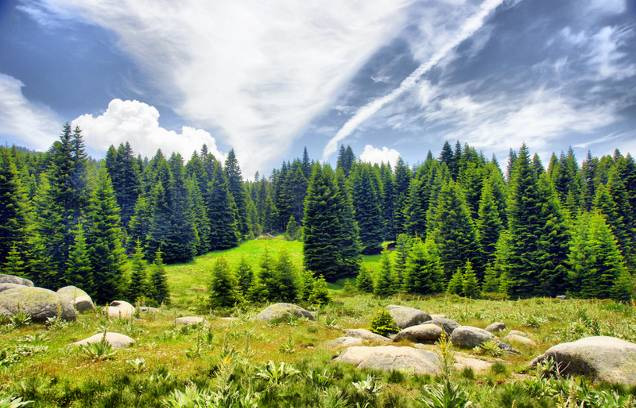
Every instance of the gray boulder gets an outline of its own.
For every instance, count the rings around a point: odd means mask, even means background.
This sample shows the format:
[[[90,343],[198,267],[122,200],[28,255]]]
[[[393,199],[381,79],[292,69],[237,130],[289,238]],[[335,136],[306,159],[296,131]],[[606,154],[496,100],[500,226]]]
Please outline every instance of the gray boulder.
[[[74,286],[67,286],[62,288],[58,289],[57,293],[63,298],[71,303],[75,308],[80,313],[91,310],[95,308],[94,304],[90,296],[84,291]]]
[[[469,326],[461,326],[454,330],[451,336],[451,341],[454,346],[465,348],[474,348],[494,338],[493,334],[481,328]]]
[[[23,285],[21,285],[12,283],[0,283],[0,292],[2,292],[6,290],[21,287],[25,286]]]
[[[334,360],[336,361],[351,364],[359,368],[363,368],[390,371],[396,370],[401,371],[405,371],[416,374],[438,375],[440,371],[440,359],[436,353],[429,351],[417,349],[411,347],[381,346],[370,347],[366,346],[354,346],[348,348]]]
[[[183,316],[185,317],[180,317],[175,319],[175,324],[180,325],[197,325],[202,324],[206,321],[203,317],[199,316]]]
[[[362,344],[364,340],[361,338],[345,336],[344,336],[337,338],[328,342],[328,345],[333,348],[346,347],[361,345]]]
[[[528,337],[528,334],[522,331],[516,330],[510,330],[510,332],[508,334],[521,336],[526,337]]]
[[[586,376],[606,382],[616,384],[620,384],[628,386],[636,386],[636,344],[618,338],[606,336],[596,336],[583,338],[573,342],[562,343],[550,348],[542,355],[534,359],[531,363],[531,367],[549,358],[553,359],[562,374],[569,375],[573,374]]]
[[[416,343],[435,343],[441,336],[443,329],[435,324],[427,323],[409,327],[400,331],[393,339],[394,341],[407,340]]]
[[[58,316],[65,320],[75,320],[76,316],[76,311],[70,303],[58,295],[57,293],[47,289],[27,286],[20,286],[0,292],[0,314],[7,316],[11,316],[21,311],[29,315],[34,322],[46,322],[47,319]]]
[[[516,334],[509,333],[508,335],[504,337],[504,340],[509,343],[514,344],[520,345],[528,347],[532,347],[536,346],[536,342],[528,337]]]
[[[86,339],[73,343],[73,345],[80,346],[84,346],[89,344],[98,343],[104,341],[110,344],[114,348],[122,348],[131,346],[135,341],[128,336],[119,333],[113,332],[107,332],[105,333],[99,333],[92,336]]]
[[[26,286],[31,287],[35,286],[31,280],[12,275],[2,274],[0,274],[0,283],[9,283]]]
[[[485,330],[489,332],[494,333],[499,332],[505,330],[506,326],[505,323],[501,322],[494,322],[486,327]]]
[[[135,312],[135,308],[128,302],[119,300],[114,300],[107,308],[107,313],[109,317],[122,319],[129,318],[133,316]]]
[[[313,314],[305,309],[294,304],[286,303],[277,303],[269,306],[261,311],[256,317],[257,320],[262,320],[267,321],[276,320],[292,316],[298,317],[302,317],[306,318],[310,320],[316,320]]]
[[[387,342],[392,340],[379,334],[374,333],[369,330],[365,329],[347,329],[344,334],[348,337],[359,338],[363,340],[372,341]]]
[[[460,327],[460,324],[454,320],[444,317],[433,317],[432,320],[427,322],[428,323],[434,324],[440,327],[445,331],[447,335],[451,335],[454,330],[458,327]]]
[[[411,307],[396,305],[387,305],[387,309],[391,315],[397,326],[401,329],[420,324],[431,320],[430,315],[420,310]]]

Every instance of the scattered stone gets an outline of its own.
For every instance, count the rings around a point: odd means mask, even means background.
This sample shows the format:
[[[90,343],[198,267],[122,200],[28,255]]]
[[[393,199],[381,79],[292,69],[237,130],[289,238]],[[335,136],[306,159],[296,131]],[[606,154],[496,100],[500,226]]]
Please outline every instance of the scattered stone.
[[[409,327],[400,331],[393,339],[393,341],[406,340],[417,343],[435,343],[441,336],[443,329],[435,324],[427,323]]]
[[[365,341],[361,338],[353,337],[343,336],[338,338],[337,338],[328,342],[329,347],[337,348],[342,347],[347,347],[360,345]]]
[[[522,331],[516,330],[509,330],[511,331],[507,334],[513,335],[527,337],[529,337],[528,334]]]
[[[269,306],[261,311],[256,317],[256,319],[268,321],[281,319],[289,316],[304,317],[310,320],[315,320],[314,314],[310,312],[301,307],[294,304],[286,303],[277,303]]]
[[[80,313],[94,309],[94,304],[90,296],[84,291],[74,286],[68,286],[58,289],[57,293],[63,298],[70,302],[75,308]]]
[[[492,367],[493,363],[488,361],[482,360],[471,356],[463,355],[465,354],[456,353],[454,357],[455,359],[454,368],[457,370],[462,370],[466,368],[470,368],[474,371],[479,373],[488,371]]]
[[[159,312],[159,309],[155,307],[143,306],[142,306],[139,308],[140,312],[147,313],[155,313]]]
[[[130,318],[134,315],[135,309],[131,304],[125,301],[117,300],[112,302],[107,308],[107,313],[109,317],[124,319],[125,318]]]
[[[567,296],[565,295],[558,295],[557,294],[556,299],[562,300],[566,300],[567,298]]]
[[[180,317],[175,319],[175,324],[180,325],[197,325],[202,324],[206,321],[203,317],[199,316],[183,316],[185,317]]]
[[[346,337],[350,337],[359,338],[363,340],[374,341],[387,342],[392,340],[388,338],[378,334],[374,333],[369,330],[365,329],[348,329],[345,332]]]
[[[365,346],[354,346],[348,348],[334,360],[337,361],[352,364],[359,368],[364,368],[388,371],[398,370],[419,374],[437,375],[440,371],[440,361],[438,355],[434,352],[407,347],[387,346],[377,346],[373,347]]]
[[[23,285],[11,283],[0,283],[0,292],[2,292],[6,290],[21,287],[25,285]]]
[[[499,332],[505,330],[506,326],[505,323],[501,322],[494,322],[486,327],[485,330],[489,332],[494,333]]]
[[[59,317],[65,320],[75,320],[77,313],[71,304],[56,293],[47,289],[35,287],[19,285],[20,286],[5,290],[0,293],[0,314],[8,316],[12,316],[21,311],[29,315],[34,322],[45,322],[49,318]]]
[[[553,359],[559,368],[561,374],[569,375],[573,374],[586,376],[610,383],[631,386],[636,386],[636,344],[618,338],[606,336],[596,336],[583,338],[573,342],[562,343],[550,348],[542,355],[534,359],[530,364],[533,366],[549,358]]]
[[[114,348],[121,348],[128,347],[135,343],[133,339],[125,335],[119,333],[113,332],[107,332],[105,333],[99,333],[92,336],[86,339],[73,343],[73,345],[80,346],[96,343],[103,341],[105,341],[110,344]]]
[[[451,335],[454,330],[460,326],[460,324],[454,320],[444,317],[440,317],[444,315],[430,315],[434,316],[431,321],[427,322],[428,323],[434,324],[440,327],[445,331],[447,335]]]
[[[504,336],[504,340],[510,343],[521,345],[528,347],[532,347],[536,346],[536,342],[529,338],[528,337],[509,333],[505,338]]]
[[[481,328],[469,326],[461,326],[454,330],[451,336],[451,341],[454,346],[465,348],[474,348],[494,338],[493,334]]]
[[[389,312],[394,320],[396,324],[400,329],[404,329],[408,327],[420,324],[431,320],[430,315],[420,310],[411,307],[396,305],[389,305],[386,307]]]
[[[8,283],[20,285],[30,287],[34,287],[34,285],[32,281],[31,280],[16,276],[12,275],[2,274],[0,274],[0,283]]]

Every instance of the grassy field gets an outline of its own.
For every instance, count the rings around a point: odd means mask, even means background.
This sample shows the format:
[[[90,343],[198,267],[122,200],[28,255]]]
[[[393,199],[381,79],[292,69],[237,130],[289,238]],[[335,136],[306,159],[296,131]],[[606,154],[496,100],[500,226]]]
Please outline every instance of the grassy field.
[[[417,297],[401,295],[386,299],[348,291],[340,285],[332,286],[333,303],[317,310],[317,321],[293,320],[271,324],[251,320],[262,306],[243,306],[232,311],[233,319],[207,315],[208,325],[194,328],[175,327],[174,318],[202,309],[214,260],[223,255],[233,267],[244,257],[256,267],[265,249],[275,256],[284,248],[299,267],[302,262],[301,243],[274,239],[247,242],[234,249],[205,255],[188,264],[168,266],[168,272],[174,306],[130,320],[109,320],[98,312],[84,314],[75,322],[48,327],[32,324],[21,327],[3,326],[0,330],[0,407],[4,407],[3,398],[19,398],[34,402],[28,406],[167,407],[223,406],[234,407],[270,406],[275,407],[398,407],[425,406],[430,397],[426,390],[443,380],[439,378],[362,370],[330,361],[339,352],[327,344],[329,340],[339,337],[346,328],[368,327],[377,310],[389,304],[411,305],[431,313],[443,314],[464,324],[484,327],[494,321],[504,321],[509,329],[523,330],[537,342],[535,347],[519,347],[520,355],[477,356],[495,363],[491,369],[482,373],[466,370],[452,372],[451,381],[457,393],[481,407],[627,407],[634,403],[628,400],[636,391],[605,384],[593,384],[584,379],[546,378],[527,368],[527,362],[553,344],[591,335],[612,335],[636,342],[636,315],[632,307],[604,301],[533,299],[518,301],[469,300],[453,296]],[[88,354],[69,344],[105,329],[129,335],[137,341],[131,348],[117,350],[111,357]],[[369,267],[377,266],[378,256],[364,259]]]

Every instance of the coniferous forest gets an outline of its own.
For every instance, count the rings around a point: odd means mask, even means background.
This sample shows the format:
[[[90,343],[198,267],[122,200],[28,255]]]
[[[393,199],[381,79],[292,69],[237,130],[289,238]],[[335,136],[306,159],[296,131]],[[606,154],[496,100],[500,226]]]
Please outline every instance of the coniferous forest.
[[[398,160],[394,167],[360,162],[350,147],[341,146],[335,168],[312,160],[305,149],[303,157],[284,162],[268,176],[258,174],[246,181],[233,150],[222,160],[213,156],[204,146],[188,158],[159,151],[152,157],[140,157],[129,143],[110,147],[104,160],[93,160],[86,155],[81,129],[66,125],[51,149],[41,154],[16,147],[0,149],[0,263],[3,273],[25,277],[44,287],[54,289],[70,284],[85,289],[99,304],[121,297],[135,302],[140,295],[158,304],[167,301],[164,264],[183,263],[210,251],[233,248],[245,240],[280,234],[303,241],[305,274],[331,282],[356,276],[360,289],[388,295],[400,292],[427,295],[446,291],[468,297],[497,296],[511,299],[563,295],[586,298],[608,298],[627,303],[633,297],[636,262],[636,165],[632,157],[617,151],[611,156],[577,158],[572,151],[553,153],[547,164],[523,145],[501,160],[487,157],[468,145],[444,143],[439,154],[428,153],[414,166]],[[361,270],[361,255],[380,254],[385,248],[396,253],[394,265],[387,257],[378,271]],[[241,282],[257,293],[268,277]],[[280,272],[270,279],[285,280]]]

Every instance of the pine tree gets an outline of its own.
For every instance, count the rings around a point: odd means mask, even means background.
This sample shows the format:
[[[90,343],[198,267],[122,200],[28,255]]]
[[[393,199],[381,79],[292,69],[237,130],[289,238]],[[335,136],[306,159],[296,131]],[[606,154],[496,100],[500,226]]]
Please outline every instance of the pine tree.
[[[381,258],[381,268],[377,276],[377,277],[374,289],[374,293],[379,296],[385,297],[390,296],[395,293],[395,281],[392,268],[391,263],[388,252],[384,251]]]
[[[236,278],[231,271],[225,258],[221,257],[217,259],[212,272],[212,280],[210,286],[210,304],[212,308],[234,307],[240,300],[240,294],[238,290],[238,284]]]
[[[326,280],[322,276],[318,276],[320,277],[315,278],[312,285],[312,291],[310,296],[308,300],[311,304],[323,305],[327,304],[331,301]]]
[[[112,145],[108,150],[106,158],[106,166],[112,181],[118,204],[121,209],[121,213],[122,223],[127,226],[134,212],[135,205],[141,189],[140,170],[133,154],[131,147],[127,141],[125,144],[120,144],[116,150]]]
[[[278,278],[278,285],[279,287],[277,292],[280,300],[293,303],[298,299],[298,286],[295,269],[287,252],[283,250],[280,252],[278,261],[276,265],[276,274]]]
[[[74,231],[74,241],[71,247],[67,264],[64,280],[66,285],[72,285],[82,289],[88,293],[93,293],[100,288],[94,288],[91,262],[84,232],[84,227],[82,223],[78,223]]]
[[[17,245],[14,243],[5,258],[5,262],[2,269],[3,274],[5,274],[23,277],[27,277],[26,273],[26,266],[21,254],[20,253],[17,248]]]
[[[451,172],[453,179],[456,179],[458,174],[457,163],[456,163],[452,148],[449,142],[445,141],[440,154],[439,160],[447,166]]]
[[[132,260],[131,264],[132,270],[130,284],[128,288],[128,298],[132,303],[136,302],[141,298],[145,297],[149,294],[146,265],[144,258],[144,252],[140,242],[138,240],[135,245],[135,251],[132,256]]]
[[[356,278],[356,286],[360,291],[368,293],[372,293],[374,290],[374,283],[370,271],[366,267],[362,267],[359,272]]]
[[[598,158],[593,158],[590,151],[588,151],[586,159],[583,163],[581,169],[582,193],[582,206],[585,211],[591,211],[596,193],[596,170],[598,166]]]
[[[128,244],[128,250],[133,251],[131,245],[138,240],[142,243],[142,246],[147,246],[149,238],[151,222],[152,221],[153,209],[149,204],[146,196],[140,195],[137,200],[134,210],[134,213],[128,224],[129,237]],[[147,252],[146,257],[148,259],[152,259],[153,253]]]
[[[338,259],[340,264],[341,276],[355,276],[359,270],[361,261],[360,254],[359,229],[354,217],[354,212],[351,195],[347,185],[343,170],[338,170],[336,174],[336,181],[338,192],[337,201],[338,215],[337,213],[338,225],[338,233],[337,231],[339,254]]]
[[[480,294],[479,284],[475,273],[470,262],[471,261],[467,261],[464,269],[462,283],[462,291],[464,296],[470,298],[478,298]]]
[[[360,240],[364,253],[370,254],[379,252],[381,247],[382,237],[382,221],[379,196],[372,179],[373,175],[370,166],[365,164],[359,163],[354,168],[351,174],[352,195],[354,207],[354,215],[360,231]]]
[[[444,280],[444,271],[441,264],[439,251],[435,243],[432,239],[428,239],[423,243],[420,238],[415,238],[407,259],[406,270],[404,278],[404,290],[409,293],[426,294],[436,293],[441,291]]]
[[[498,292],[500,288],[500,282],[496,270],[492,264],[486,268],[483,281],[482,288],[482,292],[489,293]]]
[[[398,234],[396,241],[396,247],[395,252],[396,252],[394,269],[396,277],[396,283],[399,284],[400,289],[403,283],[403,278],[405,273],[408,254],[411,248],[412,242],[411,238],[406,234]]]
[[[384,224],[384,239],[389,240],[395,240],[396,234],[394,221],[394,203],[395,199],[394,188],[394,180],[390,165],[385,165],[383,164],[381,168],[382,187],[382,216]]]
[[[492,175],[485,181],[480,201],[478,213],[479,217],[476,222],[479,240],[480,245],[484,255],[486,263],[490,263],[494,260],[496,245],[500,234],[504,227],[495,198]]]
[[[182,157],[178,154],[173,154],[168,163],[170,167],[170,176],[168,188],[168,201],[170,206],[169,213],[169,225],[168,234],[164,237],[164,241],[162,247],[162,252],[166,262],[186,262],[192,260],[196,252],[196,233],[194,221],[194,217],[190,192],[187,187]]]
[[[312,165],[306,147],[304,147],[303,151],[302,166],[303,172],[305,176],[305,177],[308,181],[311,175],[311,167]]]
[[[242,257],[238,266],[236,274],[238,284],[238,288],[241,294],[245,297],[249,296],[250,289],[254,282],[254,274],[253,270],[251,266],[244,257]]]
[[[297,225],[295,217],[291,214],[290,217],[286,227],[286,231],[285,235],[288,240],[297,240],[298,238],[298,225]]]
[[[394,207],[394,223],[397,234],[406,232],[405,226],[406,222],[406,209],[409,192],[409,188],[412,172],[400,156],[396,164],[395,173],[395,183],[394,192],[395,196]]]
[[[202,194],[194,177],[190,177],[187,182],[187,189],[190,200],[189,206],[192,210],[192,218],[196,236],[196,254],[200,255],[207,253],[210,249],[210,221],[208,217],[207,208]]]
[[[314,285],[315,278],[311,272],[307,270],[302,270],[300,274],[299,289],[299,299],[305,302],[309,302],[313,288],[313,283]]]
[[[619,247],[627,265],[632,269],[636,268],[636,253],[634,239],[636,235],[634,232],[635,228],[633,220],[636,216],[633,214],[634,210],[630,204],[630,192],[626,189],[625,176],[621,168],[624,164],[624,159],[619,159],[614,167],[611,168],[608,175],[607,192],[614,204],[614,218],[607,218],[618,241]]]
[[[156,251],[151,271],[150,277],[151,287],[150,292],[153,299],[159,305],[163,304],[168,305],[171,303],[169,289],[167,282],[167,278],[161,252],[160,251]]]
[[[226,158],[224,169],[227,182],[227,187],[232,196],[237,211],[236,218],[238,231],[240,236],[243,236],[247,234],[247,223],[246,200],[245,193],[243,189],[243,181],[241,171],[233,149],[231,149]]]
[[[355,160],[355,156],[350,146],[344,147],[344,145],[341,145],[339,151],[337,162],[337,169],[342,169],[346,177],[349,176],[354,164]]]
[[[225,176],[220,166],[217,162],[214,168],[214,175],[209,187],[209,195],[207,204],[208,210],[208,217],[210,221],[210,243],[212,249],[225,249],[235,247],[238,243],[238,238],[239,234],[238,230],[235,207],[233,203],[233,197],[228,188],[228,184]]]
[[[458,268],[449,281],[447,288],[447,293],[456,295],[463,296],[463,286],[464,278],[462,270]]]
[[[257,283],[253,288],[251,295],[253,299],[257,296],[259,301],[267,301],[278,300],[280,297],[280,292],[279,277],[277,273],[276,266],[268,250],[266,248],[261,260]]]
[[[88,246],[94,281],[94,292],[90,294],[97,303],[104,303],[116,299],[122,292],[122,281],[124,260],[124,251],[122,245],[123,235],[121,229],[119,212],[110,178],[103,167],[98,173],[95,187],[90,197],[87,210],[86,241]]]

